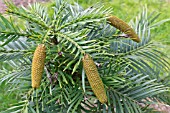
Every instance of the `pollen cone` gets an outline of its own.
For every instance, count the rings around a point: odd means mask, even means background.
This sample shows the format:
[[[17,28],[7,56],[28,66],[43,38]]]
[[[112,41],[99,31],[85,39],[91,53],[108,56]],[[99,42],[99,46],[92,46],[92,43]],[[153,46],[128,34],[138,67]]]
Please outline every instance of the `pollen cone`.
[[[87,54],[86,54],[83,59],[83,67],[85,71],[87,78],[94,93],[98,99],[101,103],[106,103],[107,101],[106,91],[105,90],[104,85],[100,77],[96,66],[92,58]]]
[[[109,24],[113,26],[126,34],[134,41],[139,43],[140,41],[139,37],[138,36],[135,32],[127,23],[120,19],[115,16],[111,16],[107,18],[107,21],[109,21]]]
[[[38,45],[34,53],[33,59],[32,62],[32,71],[31,75],[32,79],[32,87],[34,88],[38,88],[40,85],[41,81],[44,68],[45,63],[46,51],[45,45],[41,44],[42,45]]]

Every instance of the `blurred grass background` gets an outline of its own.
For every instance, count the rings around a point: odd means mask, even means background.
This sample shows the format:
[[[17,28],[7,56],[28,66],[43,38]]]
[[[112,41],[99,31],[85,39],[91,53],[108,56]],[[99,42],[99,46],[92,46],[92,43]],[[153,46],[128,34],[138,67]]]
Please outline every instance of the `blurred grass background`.
[[[144,5],[146,5],[148,9],[149,14],[150,13],[154,11],[155,11],[162,14],[160,16],[157,20],[157,21],[161,21],[159,20],[170,18],[170,0],[78,0],[72,1],[74,0],[68,0],[68,2],[77,2],[85,8],[86,8],[93,5],[94,4],[102,2],[105,6],[106,7],[112,7],[113,9],[113,15],[115,15],[127,22],[131,21],[129,20],[131,19],[138,15],[139,11],[140,13]],[[169,57],[170,55],[170,21],[165,23],[164,24],[157,28],[152,30],[151,32],[153,40],[164,44],[163,48],[161,48],[157,47],[162,50],[161,51],[165,52]],[[0,111],[4,110],[5,109],[12,103],[17,102],[18,97],[17,97],[15,93],[11,93],[9,96],[7,92],[6,91],[6,87],[8,87],[9,86],[4,83],[1,85],[0,86]],[[51,2],[47,3],[44,5],[50,6],[51,4]]]

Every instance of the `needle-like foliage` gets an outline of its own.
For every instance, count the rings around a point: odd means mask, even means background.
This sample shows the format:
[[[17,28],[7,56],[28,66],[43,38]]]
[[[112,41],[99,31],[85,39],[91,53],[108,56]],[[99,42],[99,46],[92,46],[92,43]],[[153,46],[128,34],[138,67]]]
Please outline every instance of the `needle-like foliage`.
[[[107,113],[146,113],[150,110],[149,105],[158,102],[154,100],[162,101],[166,104],[170,104],[169,97],[168,98],[170,85],[168,81],[168,77],[163,74],[170,70],[170,66],[165,55],[156,48],[161,46],[151,40],[152,29],[164,22],[167,20],[155,23],[154,20],[159,16],[154,14],[148,15],[146,7],[135,19],[132,19],[128,25],[132,28],[139,37],[141,41],[140,43],[136,43],[116,28],[107,22],[107,15],[111,14],[111,8],[104,8],[104,6],[100,4],[84,9],[78,4],[71,5],[64,0],[58,0],[49,8],[47,8],[38,3],[36,3],[27,7],[16,7],[12,2],[5,2],[8,8],[6,11],[10,18],[0,15],[0,63],[2,64],[0,67],[0,84],[4,82],[11,85],[8,89],[9,92],[15,92],[17,89],[22,98],[19,102],[11,105],[7,110],[1,113],[15,113],[19,112],[26,113],[86,113],[96,113],[100,112]],[[96,63],[95,73],[98,71],[102,88],[105,92],[107,97],[106,103],[102,104],[97,98],[87,78],[87,76],[83,67],[82,59],[85,54],[89,54],[93,60],[93,68]],[[46,48],[46,58],[42,60],[45,61],[44,70],[41,81],[41,85],[36,90],[31,88],[31,74],[32,60],[35,49],[40,44],[44,44]],[[92,71],[88,68],[90,73]],[[153,101],[148,101],[149,99]]]

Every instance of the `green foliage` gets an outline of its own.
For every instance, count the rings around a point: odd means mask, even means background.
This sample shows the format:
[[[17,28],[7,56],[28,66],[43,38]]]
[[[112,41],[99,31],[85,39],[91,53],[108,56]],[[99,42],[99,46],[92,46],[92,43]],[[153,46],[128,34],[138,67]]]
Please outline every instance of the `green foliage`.
[[[8,85],[7,86],[4,82],[2,85],[1,83],[0,96],[0,104],[1,102],[0,106],[1,104],[0,111],[6,110],[5,109],[9,107],[11,107],[9,106],[13,103],[16,103],[18,99],[21,99],[17,96],[17,92],[13,93],[8,94],[10,93],[6,91],[8,90],[7,89]]]
[[[139,36],[141,40],[141,43],[137,43],[123,36],[119,30],[109,25],[106,20],[108,14],[111,14],[111,8],[104,8],[102,4],[97,4],[91,7],[84,9],[76,3],[72,5],[62,0],[56,0],[56,1],[52,8],[47,8],[37,3],[27,8],[23,7],[18,8],[12,3],[7,2],[8,9],[7,12],[13,18],[10,21],[1,15],[0,18],[0,61],[3,61],[3,65],[8,65],[8,69],[6,66],[2,66],[0,73],[0,84],[5,83],[10,85],[9,90],[11,92],[18,90],[22,97],[19,102],[12,105],[12,106],[2,113],[18,112],[29,113],[55,113],[57,112],[66,113],[95,112],[106,112],[110,113],[114,112],[119,113],[142,113],[148,111],[147,105],[152,104],[146,99],[148,98],[153,99],[153,103],[155,98],[169,105],[168,95],[170,85],[167,79],[162,79],[161,73],[169,72],[170,66],[165,55],[155,48],[159,45],[151,40],[151,30],[161,24],[169,20],[163,20],[159,22],[153,21],[158,18],[158,14],[148,13],[146,6],[136,18],[131,20],[129,23]],[[108,103],[102,104],[96,98],[89,84],[82,66],[82,58],[85,53],[87,53],[91,55],[98,66],[98,70],[106,89],[108,99]],[[45,44],[47,49],[47,54],[43,77],[40,88],[35,90],[31,88],[31,60],[33,56],[33,52],[37,45],[42,43]],[[18,21],[25,24],[21,27],[17,27],[13,19],[16,17],[22,19]],[[143,103],[147,107],[142,107],[139,103]]]
[[[106,6],[114,8],[113,9],[113,14],[126,21],[127,23],[132,17],[133,19],[135,14],[136,16],[140,11],[142,8],[142,7],[146,5],[148,8],[149,9],[148,12],[159,12],[158,14],[160,15],[159,18],[156,18],[155,21],[159,21],[165,19],[169,19],[170,17],[170,7],[169,2],[166,1],[168,0],[85,0],[78,0],[79,3],[85,7],[88,7],[92,5],[90,4],[94,4],[98,2],[104,3]],[[158,48],[159,50],[164,51],[166,52],[169,57],[170,55],[168,51],[170,51],[170,36],[169,31],[170,27],[170,22],[167,22],[162,25],[153,29],[152,30],[152,36],[153,40],[155,40],[164,44],[165,44],[163,48]]]

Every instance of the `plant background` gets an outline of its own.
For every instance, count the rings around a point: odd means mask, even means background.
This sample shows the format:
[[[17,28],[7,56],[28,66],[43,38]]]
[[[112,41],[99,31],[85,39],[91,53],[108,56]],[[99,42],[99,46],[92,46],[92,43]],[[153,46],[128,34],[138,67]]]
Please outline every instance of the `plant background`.
[[[104,3],[106,7],[112,7],[113,9],[113,14],[126,21],[127,22],[128,22],[138,14],[142,9],[142,7],[146,5],[148,7],[148,11],[150,12],[157,11],[155,12],[160,12],[160,17],[156,20],[159,21],[163,19],[167,19],[170,18],[170,1],[168,0],[75,0],[75,2],[77,2],[85,8],[90,6],[95,3],[100,2]],[[153,40],[164,44],[164,46],[162,48],[158,47],[159,49],[165,53],[170,57],[170,35],[169,31],[170,27],[170,21],[163,24],[159,27],[155,29],[152,30],[152,34],[154,38]],[[8,86],[3,83],[0,87],[0,111],[1,111],[7,108],[10,104],[11,103],[18,102],[16,101],[20,98],[14,93],[8,94],[6,93],[6,89]],[[50,7],[52,4],[50,1],[45,3],[43,4]],[[3,6],[2,5],[2,0],[0,0],[0,6]],[[73,3],[73,0],[68,0],[68,1]],[[2,7],[1,7],[0,12],[2,12]],[[18,0],[21,1],[22,3],[22,0]],[[43,1],[45,0],[41,0]],[[23,3],[25,3],[24,1]],[[0,64],[1,66],[1,62]]]

